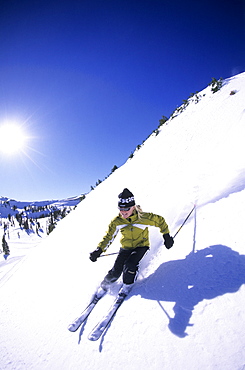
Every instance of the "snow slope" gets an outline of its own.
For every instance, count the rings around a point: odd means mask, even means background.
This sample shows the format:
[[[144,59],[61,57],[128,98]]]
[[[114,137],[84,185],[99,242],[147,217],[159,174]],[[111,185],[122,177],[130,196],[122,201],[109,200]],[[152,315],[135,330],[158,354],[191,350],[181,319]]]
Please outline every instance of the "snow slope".
[[[85,198],[75,210],[59,223],[53,233],[28,255],[18,270],[1,286],[0,327],[0,369],[58,369],[127,369],[131,370],[146,369],[199,369],[245,370],[245,257],[244,253],[245,189],[245,159],[244,150],[245,128],[245,73],[226,80],[221,90],[213,94],[209,86],[200,93],[204,95],[199,103],[191,102],[183,112],[163,126],[157,136],[153,134],[131,158]],[[127,186],[135,195],[136,201],[144,210],[164,215],[173,236],[193,206],[198,205],[189,220],[176,236],[174,247],[170,250],[165,249],[158,231],[151,230],[151,250],[142,262],[139,276],[134,288],[118,312],[111,325],[101,340],[92,343],[86,339],[88,334],[110,305],[120,285],[120,281],[113,287],[111,293],[100,301],[84,326],[74,334],[67,330],[68,324],[81,312],[88,302],[92,293],[115,260],[115,256],[106,256],[93,263],[88,258],[90,251],[94,250],[104,234],[110,221],[117,212],[117,195]],[[108,252],[118,251],[120,243],[117,238]]]
[[[50,222],[50,215],[59,210],[64,213],[63,217],[78,205],[82,199],[80,197],[76,197],[60,200],[28,202],[18,201],[0,196],[0,226],[1,244],[4,233],[10,252],[10,258],[9,256],[6,262],[3,258],[2,244],[0,247],[0,256],[2,253],[2,257],[0,260],[0,288],[12,275],[14,270],[18,269],[29,252],[30,252],[40,244],[47,235]],[[55,217],[55,223],[59,222],[62,217],[60,214]],[[21,215],[22,221],[21,226],[16,217],[16,215]],[[27,218],[29,228],[24,228],[24,222]]]

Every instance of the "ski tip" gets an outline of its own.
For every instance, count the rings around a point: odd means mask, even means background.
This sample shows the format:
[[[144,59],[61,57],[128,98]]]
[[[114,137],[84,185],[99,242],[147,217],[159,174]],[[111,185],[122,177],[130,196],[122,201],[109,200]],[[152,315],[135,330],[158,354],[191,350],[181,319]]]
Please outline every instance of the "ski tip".
[[[90,334],[88,337],[89,340],[92,341],[97,341],[99,338],[100,337]]]
[[[68,326],[68,330],[71,332],[74,332],[79,328],[73,324],[71,324]]]

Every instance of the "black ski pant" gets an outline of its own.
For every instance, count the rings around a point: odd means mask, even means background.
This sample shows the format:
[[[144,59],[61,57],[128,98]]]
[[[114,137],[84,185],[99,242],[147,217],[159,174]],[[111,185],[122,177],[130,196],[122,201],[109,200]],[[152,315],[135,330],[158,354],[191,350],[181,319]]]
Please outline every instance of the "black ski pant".
[[[104,280],[105,283],[112,283],[116,281],[121,275],[123,272],[123,284],[132,284],[135,280],[139,265],[140,261],[148,250],[149,248],[147,245],[142,247],[138,247],[134,249],[125,249],[121,248],[117,257],[114,264],[113,268],[109,271]]]

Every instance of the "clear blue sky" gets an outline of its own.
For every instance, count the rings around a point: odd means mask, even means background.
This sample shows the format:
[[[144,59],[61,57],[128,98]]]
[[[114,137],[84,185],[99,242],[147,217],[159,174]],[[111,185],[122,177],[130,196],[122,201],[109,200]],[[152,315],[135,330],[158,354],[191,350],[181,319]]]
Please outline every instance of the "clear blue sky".
[[[114,165],[121,166],[138,144],[142,143],[157,126],[163,115],[168,117],[190,94],[206,87],[212,78],[226,78],[245,71],[245,0],[170,1],[152,0],[31,0],[2,0],[0,4],[0,125],[8,120],[22,124],[29,136],[28,145],[24,152],[10,156],[0,152],[0,195],[22,200],[60,199],[88,192],[98,179],[103,180],[111,171]]]

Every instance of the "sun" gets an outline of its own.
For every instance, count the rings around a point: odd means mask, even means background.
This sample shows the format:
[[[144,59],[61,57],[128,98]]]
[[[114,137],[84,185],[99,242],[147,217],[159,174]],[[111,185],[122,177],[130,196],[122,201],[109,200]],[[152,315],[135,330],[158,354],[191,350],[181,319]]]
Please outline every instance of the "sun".
[[[9,155],[15,154],[19,152],[24,150],[27,140],[28,139],[26,134],[23,128],[20,124],[12,123],[6,123],[0,126],[0,152]]]

